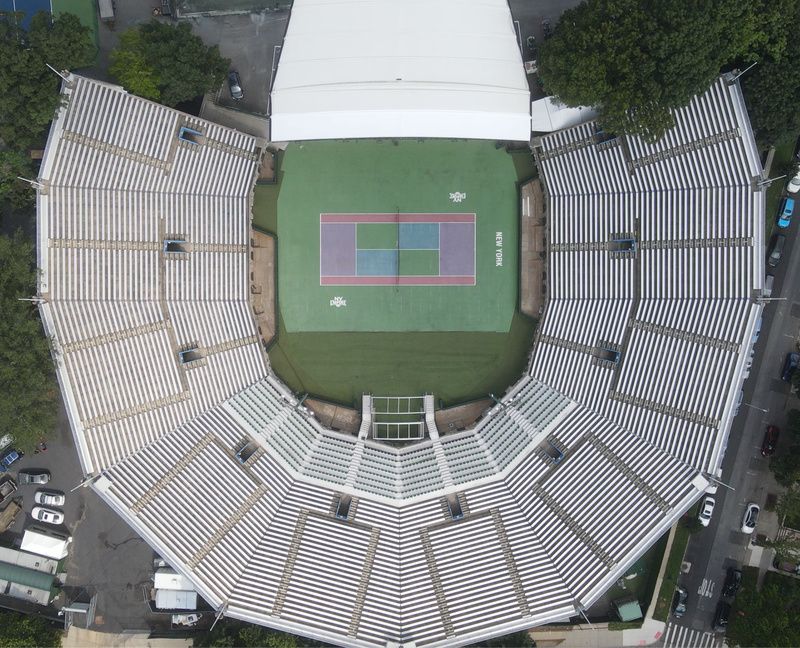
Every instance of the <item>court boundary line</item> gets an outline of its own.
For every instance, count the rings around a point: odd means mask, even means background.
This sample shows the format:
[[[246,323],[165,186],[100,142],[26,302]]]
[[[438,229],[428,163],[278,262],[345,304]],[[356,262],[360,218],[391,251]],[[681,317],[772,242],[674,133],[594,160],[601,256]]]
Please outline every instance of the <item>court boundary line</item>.
[[[451,286],[456,285],[477,286],[477,214],[473,212],[347,212],[341,213],[321,212],[318,226],[319,236],[319,286],[381,286],[385,285],[408,286]],[[438,251],[439,275],[400,275],[399,270],[393,275],[358,275],[358,224],[396,224],[398,228],[396,246],[392,248],[364,248],[363,251],[396,251],[399,265],[399,250],[420,251]],[[442,275],[441,270],[441,226],[448,223],[463,223],[472,224],[473,244],[473,275]],[[354,225],[355,275],[322,275],[322,228],[323,224],[336,225]],[[399,248],[399,225],[405,224],[428,223],[437,224],[437,248]],[[404,216],[411,216],[413,220],[403,220]],[[439,283],[430,280],[436,278],[443,280]],[[466,282],[467,278],[471,278],[471,283]],[[418,220],[419,216],[425,219]]]

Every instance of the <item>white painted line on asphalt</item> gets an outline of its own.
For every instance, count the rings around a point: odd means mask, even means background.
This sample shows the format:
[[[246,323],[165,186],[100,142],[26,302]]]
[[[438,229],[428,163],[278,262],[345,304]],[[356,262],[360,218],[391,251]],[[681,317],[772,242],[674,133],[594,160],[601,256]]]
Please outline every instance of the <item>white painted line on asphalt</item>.
[[[715,585],[715,581],[704,578],[703,579],[702,583],[698,589],[698,596],[705,597],[712,597]]]

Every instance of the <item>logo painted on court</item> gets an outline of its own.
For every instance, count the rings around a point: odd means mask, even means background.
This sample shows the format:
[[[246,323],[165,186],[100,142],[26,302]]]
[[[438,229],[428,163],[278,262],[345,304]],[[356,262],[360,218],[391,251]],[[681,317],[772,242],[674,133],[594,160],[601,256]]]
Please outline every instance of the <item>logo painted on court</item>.
[[[453,192],[449,194],[449,199],[454,203],[460,203],[467,198],[467,194],[463,192]]]
[[[330,306],[338,308],[342,307],[346,307],[347,305],[346,299],[341,296],[336,296],[330,300]]]

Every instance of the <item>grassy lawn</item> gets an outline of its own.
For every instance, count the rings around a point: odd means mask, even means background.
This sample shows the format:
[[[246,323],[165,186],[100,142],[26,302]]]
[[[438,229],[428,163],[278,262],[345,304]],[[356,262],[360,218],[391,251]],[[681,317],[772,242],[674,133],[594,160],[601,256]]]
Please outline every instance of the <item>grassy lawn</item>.
[[[774,228],[780,202],[782,198],[788,178],[774,181],[767,191],[765,221],[766,219],[766,233],[767,237],[771,236]],[[796,139],[796,134],[791,134],[775,144],[775,154],[772,165],[771,175],[775,175],[776,171],[780,170],[791,161],[792,156]]]
[[[98,14],[95,0],[52,0],[53,14],[57,16],[62,13],[71,13],[77,15],[81,23],[90,28],[92,41],[97,49],[99,44],[98,37]]]
[[[622,578],[625,584],[625,589],[615,584],[609,591],[607,597],[611,600],[633,596],[638,600],[643,612],[645,612],[652,597],[660,566],[666,546],[667,538],[666,534],[657,541],[650,550],[641,557],[628,571]],[[629,623],[618,623],[616,628],[612,628],[610,624],[608,628],[621,630],[641,626],[641,620]],[[635,578],[630,577],[635,574]]]
[[[657,620],[667,622],[675,589],[678,585],[681,565],[691,533],[684,522],[687,517],[683,517],[678,523],[663,578],[653,616]]]
[[[485,212],[483,229],[490,228],[488,244],[479,246],[478,255],[491,254],[491,268],[484,270],[482,292],[501,292],[490,274],[494,272],[495,230],[504,229],[500,222],[506,222],[506,250],[508,265],[502,284],[510,325],[500,330],[469,330],[465,320],[455,329],[352,329],[288,330],[282,312],[277,313],[278,334],[268,353],[274,370],[292,390],[349,406],[360,406],[361,395],[366,392],[378,395],[413,395],[431,392],[446,406],[502,392],[523,374],[537,323],[515,311],[518,271],[516,262],[518,201],[514,182],[536,175],[532,157],[524,152],[509,154],[490,145],[404,142],[399,146],[362,142],[354,145],[326,144],[338,155],[316,168],[312,156],[293,166],[281,152],[277,160],[278,184],[255,186],[253,227],[277,235],[278,265],[293,270],[296,278],[290,285],[278,271],[278,302],[283,312],[289,300],[286,292],[296,288],[293,300],[313,304],[312,296],[319,290],[318,269],[304,267],[314,262],[319,244],[319,213],[323,210],[365,212],[385,210],[386,195],[397,184],[396,200],[409,211],[458,210],[462,207],[441,203],[442,186],[465,190],[479,202],[464,206],[467,211]],[[450,147],[475,159],[463,177],[464,160],[452,165],[454,175],[448,175],[444,161],[452,157]],[[506,189],[497,190],[489,172],[489,158],[506,170]],[[295,241],[292,237],[306,211],[313,214],[313,233]],[[386,172],[375,168],[407,163],[408,169],[398,169],[389,183],[384,181]],[[452,309],[461,309],[464,320],[474,317],[474,310],[459,298]],[[451,287],[437,290],[436,300],[454,299]],[[360,295],[348,290],[348,310],[355,307]],[[351,165],[358,171],[354,181],[342,173]],[[350,148],[358,148],[356,161],[344,159]],[[300,152],[308,157],[315,147],[305,146]],[[335,176],[339,184],[328,185],[327,176]],[[309,207],[302,202],[321,194]],[[407,308],[419,309],[421,303],[409,302]],[[449,156],[439,160],[443,146]],[[476,183],[469,186],[458,178]]]
[[[310,393],[345,405],[360,404],[361,393],[369,392],[379,395],[413,395],[431,392],[447,406],[494,393],[499,394],[520,377],[524,371],[535,328],[535,322],[517,313],[513,317],[510,331],[506,333],[447,332],[382,333],[346,332],[322,333],[287,333],[280,318],[276,343],[268,351],[273,368],[282,380],[297,393]]]

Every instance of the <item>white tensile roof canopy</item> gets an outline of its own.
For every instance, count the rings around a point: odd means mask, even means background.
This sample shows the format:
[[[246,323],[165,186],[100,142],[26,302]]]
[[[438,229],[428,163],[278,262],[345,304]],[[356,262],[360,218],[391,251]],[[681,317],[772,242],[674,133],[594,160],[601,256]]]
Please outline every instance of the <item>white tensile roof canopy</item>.
[[[437,137],[528,141],[530,137],[530,93],[507,0],[295,0],[272,90],[271,121],[272,141],[389,137]]]

